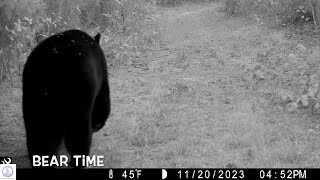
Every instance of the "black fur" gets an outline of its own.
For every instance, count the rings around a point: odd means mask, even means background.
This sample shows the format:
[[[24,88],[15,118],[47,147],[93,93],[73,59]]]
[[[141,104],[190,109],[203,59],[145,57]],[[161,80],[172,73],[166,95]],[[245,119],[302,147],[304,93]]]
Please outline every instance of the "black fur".
[[[104,54],[99,44],[101,34],[97,34],[94,38],[79,30],[69,30],[50,37],[41,42],[30,54],[25,65],[23,73],[23,110],[24,120],[27,136],[27,145],[30,161],[32,161],[32,155],[56,155],[56,154],[63,139],[67,149],[71,155],[89,155],[92,137],[92,133],[101,129],[104,125],[110,113],[110,99],[107,66]]]

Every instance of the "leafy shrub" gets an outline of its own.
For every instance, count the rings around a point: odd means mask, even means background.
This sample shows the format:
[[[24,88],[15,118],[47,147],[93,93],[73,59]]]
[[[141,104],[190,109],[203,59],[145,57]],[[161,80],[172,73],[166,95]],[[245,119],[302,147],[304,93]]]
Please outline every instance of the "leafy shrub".
[[[223,11],[224,11],[231,15],[239,14],[243,14],[253,18],[257,21],[263,23],[267,22],[268,24],[285,25],[297,24],[301,24],[305,22],[313,20],[312,8],[314,8],[310,6],[310,1],[298,0],[224,0],[224,4]]]
[[[62,10],[60,13],[55,12],[54,4],[50,3],[51,8],[45,7],[51,13],[44,16],[39,16],[32,18],[24,17],[16,19],[12,25],[8,24],[1,32],[3,32],[3,37],[8,39],[8,43],[0,49],[0,56],[1,62],[0,67],[2,66],[0,73],[0,82],[6,79],[12,80],[21,77],[23,66],[29,53],[37,43],[52,35],[65,30],[74,28],[83,29],[93,35],[99,32],[104,33],[103,39],[103,43],[107,44],[110,51],[106,53],[109,58],[109,64],[113,67],[130,65],[129,58],[138,54],[141,49],[148,47],[150,43],[154,43],[154,36],[158,33],[156,32],[157,26],[151,21],[153,7],[142,0],[124,0],[120,1],[116,0],[105,1],[101,0],[92,0],[88,1],[82,1],[77,4],[70,4],[66,1],[61,2],[69,11]]]
[[[291,112],[295,112],[299,109],[311,109],[313,113],[315,110],[319,110],[320,106],[320,64],[318,60],[320,53],[320,49],[318,48],[313,49],[311,54],[308,55],[307,49],[301,44],[293,45],[289,48],[296,48],[296,52],[292,52],[287,55],[281,52],[281,48],[277,48],[266,51],[257,55],[256,61],[243,67],[244,69],[242,76],[242,78],[245,83],[247,88],[258,93],[258,96],[267,101],[271,107],[275,107],[287,110]]]
[[[64,30],[69,28],[68,23],[62,21],[62,17],[56,17],[55,19],[39,17],[37,22],[24,16],[24,20],[17,19],[17,21],[13,23],[13,26],[10,30],[6,25],[5,28],[7,32],[6,34],[10,41],[9,46],[5,47],[4,48],[3,54],[0,54],[4,58],[3,62],[6,72],[7,76],[12,78],[15,76],[21,77],[23,67],[28,55],[36,44],[45,38],[56,33]]]

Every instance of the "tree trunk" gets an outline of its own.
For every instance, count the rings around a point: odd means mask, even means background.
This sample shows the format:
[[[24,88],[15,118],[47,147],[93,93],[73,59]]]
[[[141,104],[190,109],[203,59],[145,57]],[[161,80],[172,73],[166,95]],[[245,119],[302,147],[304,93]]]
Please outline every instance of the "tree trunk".
[[[320,20],[320,1],[319,3],[320,0],[315,0],[315,11],[316,21],[317,23],[315,24],[318,24]]]

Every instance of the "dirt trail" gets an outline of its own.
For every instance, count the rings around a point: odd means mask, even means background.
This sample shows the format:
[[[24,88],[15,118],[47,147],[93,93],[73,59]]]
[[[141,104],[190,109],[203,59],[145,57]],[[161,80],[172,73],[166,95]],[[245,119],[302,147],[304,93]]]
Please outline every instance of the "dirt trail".
[[[280,117],[274,114],[269,114],[258,107],[244,89],[242,79],[243,72],[241,68],[251,62],[261,50],[267,49],[281,43],[295,43],[285,41],[282,32],[270,32],[240,19],[229,18],[219,11],[219,4],[204,4],[162,9],[158,14],[159,20],[162,30],[161,34],[164,45],[149,52],[148,56],[140,60],[136,68],[124,73],[116,73],[115,77],[111,79],[112,89],[113,115],[108,121],[105,131],[97,134],[93,154],[105,153],[107,167],[217,167],[319,167],[320,153],[315,144],[320,144],[317,137],[308,133],[307,125],[291,117]]]

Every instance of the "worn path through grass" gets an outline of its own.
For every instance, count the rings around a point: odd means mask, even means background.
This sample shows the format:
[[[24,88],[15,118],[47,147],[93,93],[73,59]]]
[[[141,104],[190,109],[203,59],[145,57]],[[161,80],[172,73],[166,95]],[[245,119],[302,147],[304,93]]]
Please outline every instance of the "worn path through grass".
[[[228,17],[219,11],[219,4],[206,4],[204,5],[188,5],[180,7],[163,9],[157,14],[161,29],[161,35],[163,46],[150,50],[147,57],[139,60],[129,72],[117,73],[111,81],[112,90],[113,114],[106,127],[97,137],[93,152],[100,153],[105,152],[107,166],[114,167],[227,167],[231,168],[238,167],[319,167],[320,157],[318,136],[309,132],[310,122],[303,119],[267,111],[259,106],[259,99],[249,91],[245,90],[246,83],[243,77],[244,72],[243,67],[251,63],[260,52],[279,46],[288,48],[296,42],[286,41],[281,31],[273,32],[241,19]]]

